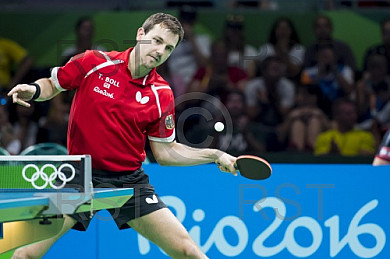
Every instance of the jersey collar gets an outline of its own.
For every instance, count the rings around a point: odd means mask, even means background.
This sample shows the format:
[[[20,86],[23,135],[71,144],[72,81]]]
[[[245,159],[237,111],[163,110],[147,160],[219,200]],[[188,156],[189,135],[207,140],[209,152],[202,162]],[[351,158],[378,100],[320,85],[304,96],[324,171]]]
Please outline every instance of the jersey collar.
[[[129,75],[129,82],[134,84],[140,87],[145,87],[152,84],[154,82],[157,75],[157,73],[156,68],[153,68],[146,76],[134,79],[131,74],[131,72],[128,68],[128,67],[130,56],[131,51],[135,48],[133,47],[131,48],[130,48],[124,52],[125,56],[125,59],[126,69]]]

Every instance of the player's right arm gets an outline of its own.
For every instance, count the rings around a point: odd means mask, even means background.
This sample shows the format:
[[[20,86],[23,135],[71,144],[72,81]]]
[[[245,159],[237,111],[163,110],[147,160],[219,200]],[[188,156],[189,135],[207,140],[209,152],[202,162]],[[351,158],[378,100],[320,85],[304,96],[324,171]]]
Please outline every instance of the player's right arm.
[[[389,165],[390,163],[390,161],[385,160],[378,157],[375,157],[373,163],[374,166],[381,165]]]
[[[390,163],[390,131],[389,129],[383,138],[382,142],[374,159],[373,163],[374,167],[376,165],[389,165]]]
[[[28,102],[32,99],[38,88],[34,85],[28,84],[19,84],[12,88],[8,95],[8,96],[12,96],[13,103],[17,103],[23,106],[28,107],[32,106]],[[50,99],[60,93],[60,90],[57,89],[52,79],[50,78],[43,78],[36,81],[40,89],[40,93],[36,101],[45,101]]]

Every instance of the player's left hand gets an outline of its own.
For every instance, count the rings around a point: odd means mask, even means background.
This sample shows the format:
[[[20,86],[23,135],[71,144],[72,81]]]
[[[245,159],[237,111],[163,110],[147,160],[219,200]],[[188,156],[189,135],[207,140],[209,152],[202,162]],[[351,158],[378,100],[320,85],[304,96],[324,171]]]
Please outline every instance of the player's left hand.
[[[30,101],[33,97],[36,90],[36,87],[28,84],[18,84],[9,91],[8,96],[12,96],[13,103],[17,103],[18,104],[26,107],[30,107],[32,105],[26,101]]]
[[[237,171],[235,167],[236,159],[237,158],[226,153],[221,154],[219,157],[215,162],[220,170],[223,172],[226,172],[231,173],[235,176],[237,176]]]

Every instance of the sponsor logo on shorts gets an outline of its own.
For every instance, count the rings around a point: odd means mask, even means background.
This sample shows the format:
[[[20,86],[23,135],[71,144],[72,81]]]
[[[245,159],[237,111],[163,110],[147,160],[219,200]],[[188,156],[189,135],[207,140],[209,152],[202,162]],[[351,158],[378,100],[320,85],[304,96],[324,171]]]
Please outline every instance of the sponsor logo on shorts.
[[[158,199],[155,194],[154,196],[153,194],[152,198],[147,197],[146,200],[145,198],[146,203],[150,204],[154,204],[158,203]]]

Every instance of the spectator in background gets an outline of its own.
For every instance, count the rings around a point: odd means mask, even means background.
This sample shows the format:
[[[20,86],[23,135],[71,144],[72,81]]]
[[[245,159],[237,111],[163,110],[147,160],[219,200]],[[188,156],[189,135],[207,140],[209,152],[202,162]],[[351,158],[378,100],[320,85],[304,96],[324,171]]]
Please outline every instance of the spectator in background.
[[[355,59],[351,50],[349,46],[345,43],[341,41],[334,39],[332,35],[333,31],[333,25],[329,17],[324,15],[320,15],[316,17],[313,26],[314,34],[317,42],[306,48],[306,50],[303,64],[304,68],[315,66],[317,64],[317,60],[319,45],[328,44],[332,45],[335,52],[335,57],[338,64],[349,66],[354,72],[356,68]]]
[[[268,10],[278,10],[279,8],[279,4],[277,0],[259,0],[259,5],[261,9]]]
[[[298,85],[296,93],[296,105],[287,116],[287,118],[279,128],[279,134],[280,142],[287,142],[288,150],[299,151],[305,151],[312,152],[314,149],[314,144],[319,134],[323,132],[329,128],[329,119],[322,110],[317,106],[321,95],[321,91],[317,85]]]
[[[66,105],[58,105],[58,103],[51,103],[47,116],[43,117],[39,120],[39,127],[37,135],[37,142],[41,143],[44,142],[48,142],[55,143],[59,144],[63,146],[67,146],[67,127],[69,115],[69,107]]]
[[[254,78],[256,73],[256,62],[255,60],[258,54],[254,47],[246,43],[245,39],[244,30],[244,17],[235,15],[231,15],[227,17],[224,29],[224,41],[227,47],[228,51],[228,65],[238,67],[246,71],[249,79]]]
[[[38,129],[38,124],[34,117],[35,109],[35,105],[36,104],[32,103],[30,108],[18,105],[13,105],[13,107],[16,111],[16,120],[17,121],[13,122],[14,132],[21,144],[21,151],[28,147],[32,145],[36,144]]]
[[[217,96],[224,102],[227,92],[233,89],[237,89],[244,91],[246,87],[247,76],[245,71],[235,66],[228,65],[228,49],[224,41],[218,40],[212,43],[211,52],[212,58],[207,66],[199,68],[194,77],[187,90],[189,92],[202,92]]]
[[[20,83],[30,70],[33,64],[33,60],[28,54],[27,50],[25,49],[17,43],[9,39],[0,38],[0,90],[3,94],[17,84]]]
[[[332,10],[344,8],[357,8],[355,7],[364,8],[368,8],[372,7],[376,8],[381,7],[386,7],[390,6],[390,2],[386,0],[335,0],[328,0],[324,1],[320,1],[319,4],[320,9],[321,7],[328,10]]]
[[[211,41],[209,36],[204,34],[197,34],[194,30],[197,18],[197,12],[195,8],[188,6],[184,6],[180,9],[179,18],[184,30],[184,39],[176,48],[170,57],[167,62],[168,70],[172,83],[174,93],[176,97],[181,95],[186,92],[186,87],[190,82],[199,67],[204,67],[208,64],[208,60],[210,56],[210,49]]]
[[[262,77],[257,78],[249,82],[245,91],[247,104],[247,110],[250,120],[262,123],[269,126],[275,126],[281,123],[294,105],[295,86],[292,82],[283,76],[283,64],[280,58],[275,56],[269,56],[261,63],[262,73]]]
[[[359,113],[361,122],[358,126],[365,130],[371,130],[378,139],[378,143],[384,131],[381,129],[390,128],[390,75],[387,74],[387,70],[389,66],[385,57],[378,54],[371,54],[367,59],[367,69],[363,74],[363,78],[357,82],[357,100]]]
[[[322,107],[327,114],[330,115],[331,106],[331,102],[336,99],[342,97],[349,97],[354,94],[354,75],[352,68],[347,65],[337,62],[336,52],[332,44],[323,44],[317,45],[318,49],[317,54],[317,64],[302,71],[301,78],[301,83],[306,85],[309,84],[315,84],[319,85],[324,97],[326,97],[328,101],[328,107]]]
[[[245,96],[243,92],[238,90],[231,90],[227,95],[225,104],[228,111],[232,119],[233,131],[232,135],[224,134],[220,135],[219,140],[219,146],[226,146],[228,152],[238,155],[241,155],[250,152],[260,153],[265,151],[265,147],[259,140],[260,135],[256,137],[255,132],[251,126],[248,116],[246,114],[246,105]]]
[[[224,117],[220,111],[216,112],[210,107],[199,110],[200,115],[199,122],[195,124],[186,132],[185,137],[182,142],[198,148],[220,148],[230,152],[236,155],[240,155],[250,152],[260,153],[265,151],[265,148],[261,141],[263,137],[254,130],[246,114],[246,107],[245,96],[243,92],[237,89],[227,91],[226,100],[224,104],[230,116],[232,125],[230,122],[224,121]],[[214,127],[216,122],[223,122],[225,126],[224,130],[218,133]],[[212,112],[212,119],[207,119]],[[232,130],[232,132],[228,132],[227,129]],[[213,98],[208,100],[212,102]],[[202,106],[205,106],[206,101]]]
[[[94,25],[93,20],[89,17],[81,17],[76,23],[75,29],[76,37],[76,44],[65,48],[62,53],[63,65],[72,57],[87,50],[91,50],[93,49],[100,50],[104,51],[106,49],[102,46],[94,44],[93,40],[94,34]]]
[[[315,145],[315,149],[314,151],[316,155],[335,154],[346,156],[367,155],[374,155],[375,149],[375,141],[373,135],[369,132],[355,129],[355,125],[357,121],[357,110],[354,102],[347,99],[339,99],[333,102],[333,117],[335,124],[335,128],[331,129],[320,134],[317,139]]]
[[[319,6],[323,9],[328,10],[332,10],[337,9],[341,7],[345,7],[343,5],[338,3],[340,1],[337,1],[337,3],[333,0],[326,0],[318,3],[322,4]],[[349,5],[345,6],[348,7],[352,7]]]
[[[9,113],[7,107],[7,103],[6,99],[1,96],[0,99],[0,146],[5,149],[12,155],[16,155],[20,153],[21,149],[21,143],[20,141],[15,134],[15,130],[9,120]]]
[[[278,151],[281,147],[277,134],[277,128],[284,120],[294,105],[295,87],[293,82],[283,76],[283,64],[279,57],[271,56],[263,61],[261,65],[262,76],[251,81],[249,81],[245,92],[247,104],[247,113],[251,122],[259,133],[263,135],[265,146],[267,151]]]
[[[265,10],[276,10],[279,8],[279,4],[277,0],[233,0],[229,1],[229,7],[232,8],[248,7],[252,7],[259,8]]]
[[[284,64],[286,69],[285,74],[288,78],[293,79],[298,77],[300,72],[302,68],[303,60],[305,52],[305,47],[301,45],[298,35],[294,26],[291,20],[287,18],[283,17],[276,20],[272,26],[271,31],[269,35],[268,42],[260,47],[258,55],[261,61],[270,56],[277,56],[281,59]]]
[[[381,55],[385,57],[387,61],[387,64],[390,64],[390,18],[388,18],[381,22],[382,43],[382,44],[374,46],[368,49],[366,52],[364,60],[364,71],[366,71],[368,67],[368,59],[370,55],[376,54]],[[387,68],[387,72],[390,76],[390,65],[388,65]]]
[[[187,88],[187,93],[197,92],[206,93],[217,98],[220,102],[224,103],[226,99],[226,95],[230,90],[237,89],[244,92],[247,81],[247,76],[244,70],[237,67],[231,66],[228,65],[228,51],[225,43],[221,40],[216,40],[211,47],[211,54],[212,58],[207,66],[199,68]],[[212,114],[216,114],[215,106],[208,102],[203,102],[198,99],[194,99],[186,102],[185,105],[182,105],[176,110],[177,114],[177,118],[180,118],[180,112],[185,110],[186,108],[199,107],[209,110]],[[183,130],[186,133],[190,131],[193,131],[192,128],[201,122],[201,116],[193,116],[186,120],[186,125]],[[212,130],[213,125],[211,127]]]

